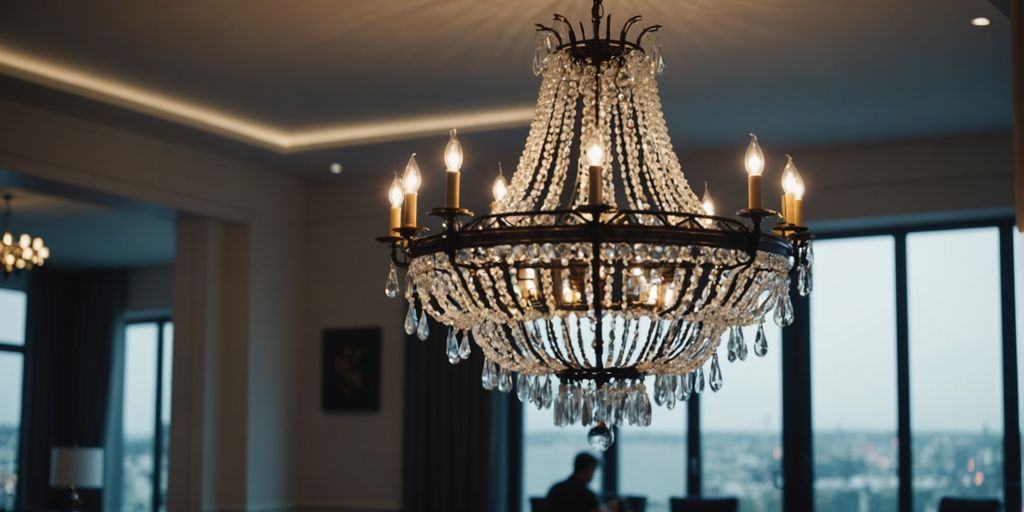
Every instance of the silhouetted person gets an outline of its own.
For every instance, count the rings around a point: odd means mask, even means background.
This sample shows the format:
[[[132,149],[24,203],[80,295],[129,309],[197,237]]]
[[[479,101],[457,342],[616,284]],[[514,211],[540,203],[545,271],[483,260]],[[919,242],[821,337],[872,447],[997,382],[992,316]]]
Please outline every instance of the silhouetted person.
[[[554,485],[549,491],[544,503],[544,512],[599,512],[607,510],[613,511],[617,508],[614,503],[609,503],[607,508],[602,507],[596,495],[589,489],[588,484],[592,480],[598,465],[598,459],[587,453],[579,453],[575,458],[574,463],[573,474],[565,480]]]

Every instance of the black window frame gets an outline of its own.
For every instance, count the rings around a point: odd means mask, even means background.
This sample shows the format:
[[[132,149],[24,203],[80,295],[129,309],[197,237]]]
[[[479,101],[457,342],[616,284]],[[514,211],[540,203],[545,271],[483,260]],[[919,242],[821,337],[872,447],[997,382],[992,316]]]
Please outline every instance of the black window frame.
[[[815,235],[817,240],[829,240],[891,235],[894,240],[896,312],[896,330],[898,473],[898,511],[913,512],[912,434],[910,420],[910,381],[907,261],[907,237],[913,233],[947,231],[976,228],[998,228],[1002,335],[1003,435],[1003,510],[1022,510],[1021,472],[1021,432],[1018,389],[1018,346],[1016,318],[1016,287],[1014,263],[1014,220],[1008,216],[960,221],[927,222],[865,228],[826,230]],[[794,287],[790,291],[795,313],[795,323],[782,329],[782,446],[783,510],[814,510],[814,494],[811,368],[810,299],[799,296]],[[680,495],[699,497],[702,493],[702,447],[699,397],[695,396],[688,401],[685,437],[687,448],[683,480],[680,484]],[[509,512],[522,512],[521,482],[523,467],[522,403],[510,399],[511,468],[509,487]],[[618,495],[618,442],[604,454],[602,490],[605,494]]]

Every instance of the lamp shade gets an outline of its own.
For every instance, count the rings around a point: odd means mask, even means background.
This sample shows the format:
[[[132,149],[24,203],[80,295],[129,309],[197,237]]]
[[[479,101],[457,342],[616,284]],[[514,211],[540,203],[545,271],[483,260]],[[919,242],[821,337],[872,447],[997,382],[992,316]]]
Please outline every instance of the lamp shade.
[[[51,472],[50,483],[51,487],[101,488],[103,484],[103,449],[96,447],[53,447],[51,454]]]

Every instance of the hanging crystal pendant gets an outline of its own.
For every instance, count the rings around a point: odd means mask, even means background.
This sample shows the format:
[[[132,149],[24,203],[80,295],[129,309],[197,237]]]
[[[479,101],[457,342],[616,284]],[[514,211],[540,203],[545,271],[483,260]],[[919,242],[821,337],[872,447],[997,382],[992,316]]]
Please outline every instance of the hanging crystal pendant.
[[[552,386],[550,376],[546,376],[543,384],[541,394],[542,402],[542,406],[544,409],[548,409],[552,407],[553,397]]]
[[[727,358],[730,363],[735,361],[738,356],[738,345],[742,342],[741,339],[742,334],[740,328],[733,326],[729,328],[729,338],[727,344]]]
[[[386,280],[385,287],[385,295],[389,298],[394,298],[398,296],[399,292],[399,286],[396,267],[392,261],[389,265],[389,269]]]
[[[798,267],[797,274],[798,293],[803,297],[808,297],[812,290],[813,285],[812,280],[812,276],[809,264],[803,264]]]
[[[614,441],[614,434],[612,430],[607,427],[604,423],[600,423],[588,431],[588,444],[595,450],[602,452],[606,451],[611,446]]]
[[[694,382],[692,387],[693,393],[702,393],[705,389],[705,378],[704,374],[703,367],[699,367],[694,374]]]
[[[498,372],[498,379],[497,388],[499,391],[507,393],[513,391],[513,383],[511,373],[507,368],[501,367]]]
[[[722,388],[723,380],[722,373],[717,354],[712,355],[712,361],[710,367],[710,375],[709,384],[712,391],[717,392]]]
[[[464,360],[468,359],[471,353],[471,348],[469,339],[470,337],[469,333],[463,332],[461,336],[461,341],[459,345],[458,351],[458,355],[460,359]]]
[[[418,325],[416,329],[416,336],[422,341],[426,341],[429,337],[428,315],[424,312],[419,319]]]
[[[457,364],[461,359],[459,355],[459,348],[457,338],[454,329],[450,328],[446,340],[446,353],[450,364]]]
[[[755,354],[759,357],[764,357],[767,353],[768,348],[767,343],[763,322],[759,326],[756,336],[754,344],[754,350]]]
[[[497,384],[496,367],[495,363],[489,359],[485,359],[481,377],[482,387],[486,390],[494,390]]]
[[[524,402],[528,400],[531,392],[531,386],[530,377],[521,373],[516,376],[516,396],[520,402]]]
[[[676,396],[677,400],[682,401],[688,400],[691,394],[690,380],[689,375],[680,375],[678,379],[678,386],[675,391]]]
[[[740,361],[745,361],[748,355],[748,347],[746,343],[741,329],[737,327],[736,329],[739,333],[736,354]]]
[[[417,315],[414,302],[410,302],[408,311],[405,320],[404,325],[404,329],[407,335],[411,335],[416,332],[417,324]]]
[[[794,320],[794,315],[792,303],[789,294],[783,294],[780,298],[775,308],[774,315],[774,319],[777,325],[781,327],[786,327],[792,324]]]

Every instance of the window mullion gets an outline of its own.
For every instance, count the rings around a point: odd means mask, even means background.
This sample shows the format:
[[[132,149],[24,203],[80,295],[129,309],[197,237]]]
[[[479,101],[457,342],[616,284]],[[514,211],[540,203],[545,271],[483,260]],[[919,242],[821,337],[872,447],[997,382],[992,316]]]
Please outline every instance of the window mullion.
[[[912,446],[910,416],[909,326],[908,287],[907,246],[907,232],[894,233],[895,240],[896,341],[897,381],[897,425],[898,451],[898,481],[899,511],[904,512],[912,512]]]
[[[1002,224],[999,231],[1000,266],[1001,280],[1003,381],[1004,413],[1004,482],[1005,510],[1022,510],[1021,467],[1021,443],[1019,413],[1016,318],[1013,231],[1013,226],[1009,224]]]

